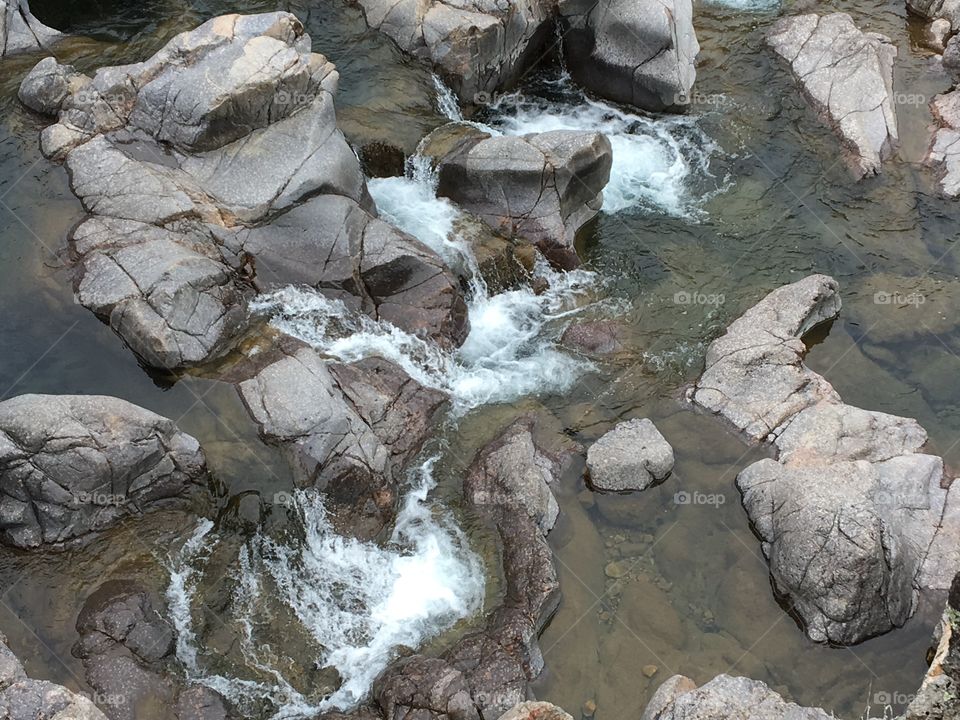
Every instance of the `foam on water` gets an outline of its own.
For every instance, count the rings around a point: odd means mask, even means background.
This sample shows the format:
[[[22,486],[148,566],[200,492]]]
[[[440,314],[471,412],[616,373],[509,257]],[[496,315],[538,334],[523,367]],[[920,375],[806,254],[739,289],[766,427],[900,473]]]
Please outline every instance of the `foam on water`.
[[[303,528],[303,535],[276,537],[257,534],[242,548],[235,573],[237,584],[231,607],[235,620],[243,628],[241,640],[245,660],[272,678],[268,683],[204,673],[191,620],[198,575],[202,574],[205,561],[218,539],[209,520],[203,521],[174,560],[167,595],[178,636],[177,652],[191,679],[214,688],[242,707],[253,701],[268,699],[275,709],[273,719],[310,717],[330,709],[350,709],[365,697],[376,675],[386,667],[398,646],[416,647],[461,619],[473,615],[481,608],[484,589],[483,566],[456,525],[428,501],[428,495],[435,484],[432,458],[419,468],[401,506],[390,541],[384,546],[339,535],[331,528],[319,493],[297,490],[291,502]],[[339,689],[327,699],[311,701],[295,690],[280,673],[258,658],[262,641],[253,629],[268,621],[261,597],[267,592],[286,604],[323,650],[317,667],[335,666],[343,680]]]
[[[719,151],[719,146],[702,130],[696,117],[679,115],[652,117],[629,113],[611,105],[588,98],[564,77],[549,86],[563,98],[557,101],[522,96],[518,94],[501,96],[490,109],[492,117],[488,126],[492,131],[512,135],[562,130],[600,131],[609,137],[614,154],[610,180],[604,191],[603,213],[615,213],[634,208],[695,220],[703,214],[701,206],[704,199],[721,190],[727,182],[716,179],[711,172],[711,160]]]
[[[463,118],[457,98],[450,88],[434,73],[432,77],[435,88],[437,92],[437,108],[439,112],[452,121],[461,121]]]

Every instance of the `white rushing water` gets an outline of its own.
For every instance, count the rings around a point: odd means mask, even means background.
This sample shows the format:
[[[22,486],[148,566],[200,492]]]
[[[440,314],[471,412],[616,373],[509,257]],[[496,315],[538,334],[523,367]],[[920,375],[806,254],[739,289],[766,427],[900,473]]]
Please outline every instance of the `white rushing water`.
[[[629,113],[611,105],[588,98],[572,86],[565,76],[552,84],[565,98],[557,101],[526,97],[518,94],[501,96],[491,110],[490,129],[510,136],[559,130],[600,131],[609,138],[614,153],[610,181],[604,190],[603,213],[615,213],[632,209],[639,209],[694,220],[702,216],[702,202],[724,188],[726,181],[714,178],[710,168],[712,158],[720,151],[719,147],[703,130],[697,117],[682,115],[648,116]]]
[[[467,301],[470,332],[464,344],[452,353],[392,326],[349,311],[340,301],[331,300],[311,288],[287,287],[258,298],[252,308],[270,314],[272,325],[345,362],[378,355],[395,363],[423,385],[449,393],[455,415],[487,403],[508,402],[532,393],[564,391],[591,365],[558,349],[555,341],[568,320],[584,308],[583,298],[597,284],[596,274],[586,271],[556,272],[539,260],[534,273],[548,282],[548,289],[538,296],[529,286],[492,295],[477,272],[469,244],[459,241],[454,228],[460,213],[449,201],[436,197],[434,182],[424,164],[415,167],[411,177],[370,180],[369,187],[383,217],[434,249],[451,267],[462,269],[471,279]]]
[[[484,590],[483,566],[456,525],[427,500],[434,483],[434,458],[418,468],[410,490],[403,500],[390,541],[384,546],[338,535],[329,524],[321,498],[316,492],[297,491],[291,500],[303,528],[303,536],[278,538],[257,534],[241,550],[235,574],[237,582],[228,619],[240,626],[243,659],[269,677],[269,683],[204,672],[203,651],[196,646],[192,609],[196,604],[196,589],[206,561],[218,541],[210,520],[203,521],[172,563],[167,598],[177,633],[177,653],[192,680],[208,685],[242,707],[256,700],[269,700],[275,709],[273,719],[311,717],[326,710],[351,708],[363,699],[376,675],[386,667],[398,646],[414,647],[480,609]],[[271,620],[262,598],[268,593],[283,602],[323,650],[316,666],[337,668],[343,681],[336,693],[322,700],[304,698],[263,656],[265,652],[284,654],[284,647],[270,649],[255,629]]]

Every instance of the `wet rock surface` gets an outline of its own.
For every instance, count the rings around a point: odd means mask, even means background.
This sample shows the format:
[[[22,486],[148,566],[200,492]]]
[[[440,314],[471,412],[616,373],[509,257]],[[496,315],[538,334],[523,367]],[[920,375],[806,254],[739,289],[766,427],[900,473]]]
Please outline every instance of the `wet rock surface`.
[[[25,395],[0,403],[0,540],[21,549],[60,544],[109,527],[122,518],[138,514],[167,501],[182,499],[206,478],[206,462],[197,440],[179,431],[172,421],[119,399],[101,396],[63,396]]]
[[[768,559],[774,586],[802,621],[807,634],[814,640],[850,645],[902,625],[916,609],[918,588],[943,588],[960,565],[954,542],[958,532],[956,502],[946,488],[942,458],[922,452],[928,437],[916,421],[845,405],[827,381],[804,365],[801,335],[817,324],[836,315],[840,307],[837,283],[826,276],[812,276],[774,291],[736,321],[708,350],[707,369],[690,397],[732,421],[751,438],[773,440],[778,459],[763,459],[747,467],[736,478],[745,507]]]
[[[83,661],[87,681],[94,690],[104,712],[110,720],[132,720],[162,708],[178,720],[225,720],[231,716],[222,697],[207,687],[187,684],[176,675],[172,666],[175,637],[173,628],[160,616],[148,591],[133,581],[116,580],[105,583],[88,598],[77,620],[77,630],[80,637],[72,652]]]
[[[564,50],[567,64],[575,80],[589,91],[607,99],[653,111],[681,108],[688,104],[696,75],[694,62],[700,50],[693,24],[693,8],[691,0],[674,0],[670,2],[618,0],[601,0],[597,2],[578,0],[564,0],[560,5],[560,12],[568,29],[564,36]]]
[[[64,37],[61,33],[43,24],[31,13],[28,0],[1,0],[0,5],[0,40],[3,44],[0,56],[4,57],[26,52],[32,52],[49,49]]]
[[[598,490],[611,491],[640,491],[664,481],[671,473],[674,463],[673,449],[649,419],[635,419],[619,424],[590,447],[587,456],[587,466],[590,484]]]
[[[239,392],[266,441],[282,446],[290,456],[296,482],[303,487],[315,487],[323,491],[336,528],[367,539],[375,536],[391,522],[396,510],[403,466],[426,439],[434,413],[447,400],[443,394],[422,387],[396,366],[384,360],[372,359],[344,365],[326,363],[313,349],[301,347],[262,369],[256,376],[239,384]]]
[[[103,318],[147,364],[172,370],[207,362],[226,354],[249,325],[247,302],[257,291],[276,284],[303,282],[304,265],[316,266],[310,277],[315,287],[349,299],[359,309],[415,333],[457,345],[466,335],[465,307],[456,281],[432,250],[377,219],[357,158],[337,127],[333,101],[340,75],[324,56],[310,52],[310,40],[299,21],[287,12],[248,16],[224,15],[176,37],[149,60],[132,65],[102,68],[91,78],[80,78],[46,60],[24,81],[23,94],[29,105],[50,110],[59,103],[59,120],[42,133],[41,144],[46,156],[65,161],[73,189],[91,216],[75,230],[71,247],[78,267],[76,293],[80,302]],[[280,237],[277,245],[264,246],[263,234]]]
[[[802,707],[786,701],[762,682],[735,676],[720,675],[698,688],[691,679],[681,676],[674,676],[663,683],[644,711],[641,720],[826,720],[832,716],[819,708]]]
[[[960,573],[953,580],[945,609],[937,630],[936,647],[930,666],[917,693],[908,706],[904,715],[905,720],[947,720],[960,716],[960,651]]]
[[[50,682],[28,678],[22,664],[6,645],[6,638],[0,633],[0,716],[8,720],[106,720],[106,716],[87,698],[71,691],[64,687]]]
[[[938,171],[940,188],[945,194],[952,197],[960,196],[960,91],[955,90],[936,96],[931,103],[931,110],[938,126],[934,133],[931,146],[927,158],[927,163],[935,167]]]
[[[598,212],[602,204],[602,192],[610,177],[612,150],[608,139],[600,133],[557,131],[521,136],[490,136],[469,126],[442,127],[425,140],[422,151],[433,159],[438,173],[438,194],[447,197],[506,237],[518,236],[537,244],[546,257],[559,266],[567,268],[579,265],[579,260],[573,247],[577,231]]]
[[[787,62],[813,107],[835,128],[850,156],[850,164],[856,177],[879,174],[883,160],[891,155],[899,139],[893,100],[893,64],[898,50],[885,35],[860,31],[846,13],[834,13],[829,15],[808,14],[784,18],[777,22],[767,36],[767,41],[777,54]]]

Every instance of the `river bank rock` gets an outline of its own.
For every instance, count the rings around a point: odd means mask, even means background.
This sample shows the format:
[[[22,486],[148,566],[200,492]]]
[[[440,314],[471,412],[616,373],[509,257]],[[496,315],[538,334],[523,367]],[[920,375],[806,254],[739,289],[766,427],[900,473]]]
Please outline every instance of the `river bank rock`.
[[[109,527],[123,517],[140,513],[165,502],[183,498],[206,478],[206,462],[197,440],[179,431],[172,421],[117,398],[98,396],[68,396],[24,395],[0,403],[0,540],[21,549],[60,544]]]
[[[567,27],[564,37],[564,49],[567,65],[574,79],[589,91],[609,100],[653,111],[679,109],[689,104],[696,73],[695,60],[700,50],[693,24],[693,6],[691,0],[672,0],[665,2],[650,0],[564,0],[560,4],[560,12]]]
[[[693,401],[730,420],[752,440],[773,442],[777,459],[763,459],[742,470],[736,479],[746,509],[769,563],[774,587],[802,621],[807,634],[816,641],[850,645],[902,625],[914,613],[920,589],[943,589],[960,566],[960,503],[948,487],[941,458],[924,452],[928,435],[916,421],[846,405],[826,380],[803,364],[803,333],[839,312],[838,284],[831,278],[819,274],[775,290],[731,325],[726,334],[709,346],[706,370],[690,395]]]
[[[149,593],[142,587],[132,581],[119,580],[106,582],[89,597],[79,615],[76,626],[80,637],[72,652],[82,660],[87,679],[109,720],[137,720],[153,712],[163,712],[164,717],[172,717],[178,720],[225,720],[231,716],[222,697],[206,686],[190,685],[181,680],[166,663],[173,660],[175,637],[173,629],[155,609]]]
[[[516,706],[500,716],[499,720],[573,720],[573,717],[560,708],[550,703],[544,702],[525,702]]]
[[[361,311],[447,345],[457,345],[467,336],[466,313],[459,284],[433,251],[378,219],[356,156],[336,124],[334,101],[340,75],[324,56],[311,52],[311,40],[293,14],[281,12],[246,16],[224,15],[176,37],[144,63],[100,69],[92,78],[80,78],[45,61],[24,81],[23,94],[31,107],[53,109],[59,100],[58,122],[41,133],[43,154],[66,163],[73,190],[91,216],[74,230],[70,245],[77,268],[76,293],[79,301],[104,319],[148,365],[173,370],[209,362],[229,352],[250,325],[248,302],[257,292],[280,284],[304,282],[305,268],[315,288],[342,298]],[[278,239],[277,244],[263,243],[264,236]]]
[[[87,698],[71,691],[64,687],[50,682],[28,678],[22,665],[6,644],[6,638],[0,633],[0,716],[7,720],[107,720],[106,716]]]
[[[328,363],[310,348],[300,347],[260,370],[255,376],[238,384],[239,392],[266,441],[284,448],[290,457],[296,483],[302,487],[315,487],[324,492],[333,524],[340,531],[364,538],[373,538],[392,522],[398,502],[398,489],[405,463],[417,452],[428,434],[433,416],[446,399],[442,393],[422,387],[398,367],[382,359],[369,359],[347,364]]]
[[[31,13],[28,0],[0,0],[0,38],[3,44],[0,56],[6,57],[15,54],[49,49],[65,36],[61,33],[43,24]]]
[[[420,151],[433,159],[438,175],[438,195],[448,198],[506,237],[518,236],[535,243],[551,262],[567,269],[580,264],[573,246],[577,231],[600,211],[603,189],[609,180],[612,163],[612,151],[609,140],[601,133],[557,131],[519,136],[493,136],[464,125],[443,126],[424,141]]]
[[[763,682],[722,674],[698,688],[691,679],[679,675],[673,676],[662,684],[648,704],[642,715],[642,720],[726,720],[733,718],[740,720],[827,720],[833,717],[820,708],[802,707],[786,701]]]
[[[939,186],[943,193],[950,197],[957,197],[960,193],[960,90],[954,90],[936,96],[930,105],[933,116],[937,125],[926,161],[937,170]]]
[[[516,421],[477,454],[470,466],[465,483],[466,506],[494,527],[502,543],[501,563],[506,587],[502,603],[489,611],[481,627],[465,635],[437,659],[417,654],[395,661],[374,683],[374,698],[388,720],[417,717],[447,720],[498,718],[529,698],[528,684],[543,670],[543,657],[536,639],[559,604],[559,583],[542,523],[556,505],[549,488],[569,460],[571,449],[566,442],[545,443],[535,418],[525,417]],[[520,464],[524,480],[517,484],[512,461]]]
[[[628,491],[640,491],[664,481],[670,474],[674,465],[673,449],[652,422],[648,419],[634,419],[618,424],[615,428],[604,435],[588,449],[587,464],[590,484],[598,490],[619,492]]]
[[[937,630],[936,647],[933,659],[918,691],[904,713],[904,720],[949,720],[960,716],[960,573],[953,580],[944,612]]]
[[[893,102],[893,63],[898,51],[887,36],[860,31],[845,12],[819,16],[811,14],[783,18],[774,24],[766,39],[776,53],[788,63],[795,77],[813,106],[837,132],[848,155],[852,171],[859,178],[880,173],[882,161],[891,155],[898,142],[897,120]]]

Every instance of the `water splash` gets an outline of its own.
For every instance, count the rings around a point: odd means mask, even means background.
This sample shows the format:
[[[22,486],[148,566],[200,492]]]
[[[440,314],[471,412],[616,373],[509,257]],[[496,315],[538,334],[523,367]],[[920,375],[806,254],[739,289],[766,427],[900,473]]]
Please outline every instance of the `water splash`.
[[[632,209],[661,213],[690,220],[702,217],[704,200],[726,189],[728,180],[715,178],[711,171],[711,161],[720,151],[719,146],[702,130],[696,117],[679,115],[655,117],[629,113],[611,105],[588,98],[564,76],[548,84],[550,93],[556,100],[528,97],[518,94],[500,96],[490,110],[489,131],[510,135],[519,135],[560,130],[596,131],[605,134],[611,142],[614,157],[610,180],[604,191],[603,212],[610,214]]]
[[[327,710],[352,708],[366,697],[374,678],[389,664],[398,646],[417,647],[431,637],[481,610],[484,588],[483,567],[462,532],[428,500],[434,485],[434,457],[419,466],[399,511],[392,536],[385,546],[339,535],[330,527],[320,493],[298,490],[292,497],[292,509],[303,532],[273,537],[258,532],[240,551],[234,575],[237,582],[231,605],[231,619],[242,627],[241,640],[245,661],[270,677],[269,683],[205,672],[193,625],[191,608],[196,604],[198,580],[211,553],[219,541],[211,522],[204,519],[173,561],[167,595],[178,636],[177,653],[192,680],[208,685],[242,708],[267,700],[273,709],[272,720],[312,717]],[[319,701],[303,697],[279,672],[259,657],[263,643],[256,630],[271,621],[264,607],[267,593],[285,604],[322,650],[316,666],[337,668],[343,681],[333,694]]]
[[[452,121],[463,121],[463,116],[457,98],[451,89],[434,73],[432,77],[435,88],[437,92],[437,108],[440,113]]]

